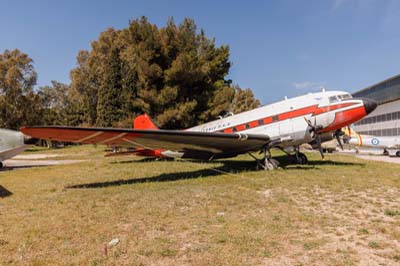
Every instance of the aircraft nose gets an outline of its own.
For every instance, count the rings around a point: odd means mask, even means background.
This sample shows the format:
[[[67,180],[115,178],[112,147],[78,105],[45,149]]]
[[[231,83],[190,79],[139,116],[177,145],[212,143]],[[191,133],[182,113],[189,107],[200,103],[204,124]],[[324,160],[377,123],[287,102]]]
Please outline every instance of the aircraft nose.
[[[365,108],[367,114],[369,114],[376,109],[377,105],[377,102],[371,99],[367,99],[366,98],[362,99],[364,104],[364,108]]]

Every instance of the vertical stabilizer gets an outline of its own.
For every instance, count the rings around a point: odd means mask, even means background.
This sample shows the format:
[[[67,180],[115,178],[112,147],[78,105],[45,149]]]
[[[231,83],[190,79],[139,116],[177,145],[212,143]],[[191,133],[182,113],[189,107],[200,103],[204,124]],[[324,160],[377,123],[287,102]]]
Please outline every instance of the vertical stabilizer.
[[[136,129],[156,130],[159,130],[151,120],[149,116],[145,113],[146,114],[140,115],[133,120],[133,128]]]

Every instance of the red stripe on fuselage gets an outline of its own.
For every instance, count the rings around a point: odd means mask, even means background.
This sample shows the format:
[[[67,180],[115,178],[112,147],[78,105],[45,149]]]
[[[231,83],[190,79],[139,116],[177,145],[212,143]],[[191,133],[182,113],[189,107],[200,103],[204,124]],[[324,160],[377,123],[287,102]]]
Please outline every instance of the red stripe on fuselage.
[[[313,117],[315,115],[318,115],[326,112],[333,111],[338,109],[347,107],[352,105],[355,103],[340,103],[342,104],[338,104],[330,106],[323,107],[317,108],[316,109],[313,113]]]
[[[318,105],[314,105],[295,110],[282,113],[252,121],[242,124],[236,125],[236,126],[220,130],[220,132],[229,133],[241,131],[277,122],[280,122],[289,119],[305,116],[309,114],[313,116],[343,108],[356,104],[357,103],[339,103],[339,104],[322,107],[318,107]],[[262,120],[262,123],[258,122]],[[247,128],[246,126],[247,123]]]
[[[280,121],[306,115],[316,111],[318,105],[314,105],[312,106],[307,107],[299,109],[298,109],[284,113],[278,115],[278,121]]]

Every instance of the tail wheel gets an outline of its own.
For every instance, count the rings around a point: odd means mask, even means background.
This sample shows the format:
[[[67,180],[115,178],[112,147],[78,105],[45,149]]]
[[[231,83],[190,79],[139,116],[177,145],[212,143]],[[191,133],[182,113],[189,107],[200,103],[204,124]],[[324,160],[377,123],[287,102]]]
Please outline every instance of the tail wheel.
[[[400,151],[397,151],[396,154],[397,157],[400,157]]]

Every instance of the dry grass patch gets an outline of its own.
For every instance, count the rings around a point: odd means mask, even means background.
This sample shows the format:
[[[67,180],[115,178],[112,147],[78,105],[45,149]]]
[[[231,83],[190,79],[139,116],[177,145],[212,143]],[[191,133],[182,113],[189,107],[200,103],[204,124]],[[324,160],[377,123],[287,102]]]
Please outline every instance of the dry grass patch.
[[[369,162],[346,156],[330,155],[324,162],[315,154],[310,154],[311,165],[305,166],[292,166],[272,172],[256,171],[254,163],[246,155],[233,160],[204,163],[182,161],[171,162],[147,160],[131,157],[104,158],[103,147],[82,146],[50,151],[55,154],[61,153],[68,158],[78,158],[87,161],[76,164],[15,170],[0,172],[0,184],[13,194],[0,199],[0,265],[229,265],[377,265],[381,263],[392,266],[398,263],[400,233],[399,228],[400,216],[395,213],[400,207],[398,196],[400,188],[399,165]],[[106,247],[110,240],[118,237],[120,243],[113,247]]]

